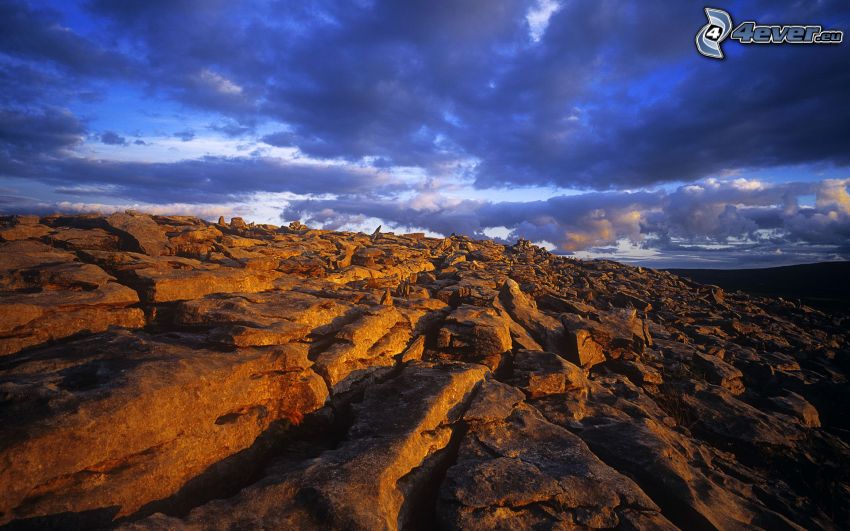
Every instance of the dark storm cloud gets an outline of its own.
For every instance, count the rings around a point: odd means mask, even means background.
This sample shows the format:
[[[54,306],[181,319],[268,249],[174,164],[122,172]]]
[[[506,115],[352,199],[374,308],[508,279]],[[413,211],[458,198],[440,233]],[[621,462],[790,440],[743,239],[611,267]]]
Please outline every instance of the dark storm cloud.
[[[684,2],[564,2],[538,43],[531,42],[525,16],[534,2],[414,2],[264,4],[238,9],[233,4],[96,2],[96,6],[116,27],[142,38],[157,84],[190,104],[240,117],[254,112],[290,124],[287,132],[265,137],[273,145],[293,145],[315,157],[380,157],[388,163],[429,167],[456,156],[478,159],[477,186],[550,183],[602,189],[699,178],[729,168],[754,168],[817,162],[847,165],[850,157],[841,140],[850,136],[850,109],[843,100],[850,87],[849,47],[749,47],[719,63],[699,57],[692,48],[695,31],[705,22],[702,10]],[[848,24],[848,4],[832,0],[782,9],[769,2],[720,2],[738,17]],[[266,23],[271,14],[278,23]]]
[[[83,141],[85,130],[84,126],[76,117],[66,110],[50,107],[46,107],[36,110],[28,111],[12,109],[0,109],[0,173],[12,175],[32,175],[35,169],[35,161],[63,156],[67,150],[77,145]]]
[[[537,43],[532,40],[525,16],[535,1],[409,2],[186,2],[92,2],[87,4],[105,29],[97,43],[64,27],[58,13],[34,10],[16,1],[3,5],[1,49],[7,54],[52,64],[96,79],[124,73],[154,91],[200,109],[217,112],[232,119],[215,128],[234,137],[249,131],[245,121],[271,119],[287,124],[287,131],[264,137],[269,144],[298,146],[307,155],[325,158],[376,158],[383,165],[417,165],[431,170],[457,157],[480,161],[475,171],[476,186],[553,184],[603,189],[696,179],[730,168],[757,168],[816,162],[846,166],[850,159],[842,141],[850,135],[850,108],[843,100],[850,88],[849,47],[742,47],[729,41],[730,57],[721,63],[697,56],[692,46],[695,32],[705,20],[701,9],[682,2],[564,2]],[[844,24],[850,23],[850,8],[845,2],[827,1],[781,9],[768,2],[720,2],[737,17]],[[113,51],[120,41],[126,54]]]
[[[28,105],[37,104],[42,101],[47,93],[58,96],[69,89],[56,75],[51,75],[25,64],[5,64],[0,60],[0,92],[2,96],[3,105],[11,107],[15,105]],[[59,97],[55,99],[65,99],[65,97]]]
[[[528,68],[528,64],[517,63],[518,79],[531,79],[533,84],[510,88],[528,98],[512,105],[503,100],[514,111],[480,124],[469,131],[494,130],[501,119],[508,134],[475,135],[473,151],[484,154],[478,176],[478,186],[551,182],[565,186],[626,187],[703,177],[728,168],[749,168],[822,161],[846,166],[850,158],[840,139],[850,137],[850,108],[841,103],[850,87],[850,71],[839,66],[850,60],[847,47],[816,49],[792,46],[742,50],[722,62],[699,58],[691,47],[695,30],[703,14],[689,3],[645,2],[638,4],[599,3],[588,13],[588,3],[571,3],[553,17],[542,45],[543,66]],[[805,15],[813,20],[834,19],[848,20],[847,4],[819,3],[822,11]],[[737,9],[753,16],[764,13],[763,9],[748,2]],[[591,20],[588,31],[573,32],[575,20]],[[568,80],[559,79],[558,72],[573,73]],[[793,12],[783,17],[800,17],[803,13]],[[737,44],[726,43],[727,50]]]
[[[287,74],[279,60],[290,39],[285,22],[291,9],[284,6],[276,7],[260,1],[233,2],[221,0],[136,1],[118,2],[95,0],[87,4],[93,14],[103,21],[111,35],[132,38],[135,56],[145,64],[145,82],[150,89],[193,107],[245,118],[258,115],[258,104],[270,85]],[[238,85],[227,83],[233,79],[238,80]]]
[[[264,135],[260,140],[270,145],[280,147],[286,147],[294,145],[298,137],[289,131],[280,131]]]
[[[295,144],[307,153],[316,156],[338,156],[354,159],[364,156],[378,156],[403,165],[413,164],[427,166],[465,152],[455,141],[461,125],[457,120],[457,114],[473,95],[484,88],[500,63],[510,63],[517,55],[512,48],[524,45],[529,37],[524,17],[530,2],[415,2],[379,2],[369,8],[346,8],[337,14],[339,23],[295,42],[288,61],[299,74],[293,82],[279,85],[269,94],[268,111],[292,125]],[[334,57],[329,61],[316,61],[315,57]]]
[[[110,145],[127,145],[127,139],[112,131],[106,131],[100,135],[100,141],[105,144]]]
[[[0,3],[0,49],[5,53],[25,59],[46,62],[51,65],[63,69],[68,73],[100,76],[128,76],[133,69],[133,61],[128,57],[81,36],[65,26],[61,14],[51,9],[37,9],[22,1],[11,0]]]
[[[147,163],[95,160],[80,158],[67,158],[46,163],[33,171],[44,182],[61,186],[68,186],[78,183],[113,187],[110,195],[153,203],[226,201],[256,192],[289,192],[297,194],[362,193],[384,189],[387,193],[397,191],[397,187],[379,174],[329,165],[303,164],[256,157],[206,157],[201,159],[164,163]]]

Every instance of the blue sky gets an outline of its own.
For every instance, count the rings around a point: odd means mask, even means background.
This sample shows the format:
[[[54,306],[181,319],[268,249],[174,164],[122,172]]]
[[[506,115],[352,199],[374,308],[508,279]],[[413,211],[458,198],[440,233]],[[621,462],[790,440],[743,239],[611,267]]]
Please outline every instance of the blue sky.
[[[0,3],[0,211],[45,213],[134,209],[211,217],[240,215],[252,221],[281,224],[297,219],[317,227],[370,231],[379,223],[394,230],[534,240],[556,251],[582,257],[603,257],[661,267],[752,267],[850,258],[850,68],[849,46],[746,46],[726,41],[724,61],[705,59],[695,52],[694,35],[706,23],[702,4],[686,2],[590,0],[470,1],[247,1],[191,0],[19,2]],[[714,2],[738,21],[820,24],[847,32],[850,7],[845,1],[812,2]]]

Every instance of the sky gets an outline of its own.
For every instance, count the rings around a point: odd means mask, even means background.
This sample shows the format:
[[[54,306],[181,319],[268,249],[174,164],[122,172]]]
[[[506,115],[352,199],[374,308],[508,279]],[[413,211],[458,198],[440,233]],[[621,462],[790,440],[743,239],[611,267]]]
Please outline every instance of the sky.
[[[653,267],[753,268],[850,258],[850,45],[743,45],[727,40],[722,62],[698,55],[693,38],[706,21],[702,3],[688,1],[542,0],[231,1],[219,0],[34,1],[0,0],[0,213],[107,212],[129,209],[216,219],[221,215],[277,225],[299,220],[312,227],[345,230],[423,231],[431,235],[463,234],[509,242],[524,237],[555,252],[583,258],[606,258]],[[729,11],[735,21],[754,20],[764,24],[814,24],[850,32],[850,4],[846,0],[776,1],[715,1],[711,5]]]

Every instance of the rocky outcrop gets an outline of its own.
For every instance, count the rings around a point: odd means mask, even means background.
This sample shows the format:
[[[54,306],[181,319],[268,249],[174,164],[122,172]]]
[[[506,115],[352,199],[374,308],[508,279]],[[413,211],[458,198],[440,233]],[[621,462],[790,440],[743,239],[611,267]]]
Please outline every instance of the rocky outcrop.
[[[287,227],[128,212],[107,216],[0,217],[0,524],[18,528],[235,529],[544,529],[561,528],[680,529],[841,529],[850,526],[846,499],[850,491],[850,410],[848,316],[825,314],[799,303],[749,296],[687,281],[672,274],[602,261],[578,261],[552,255],[524,240],[511,247],[457,236],[439,239],[377,231],[371,235],[314,230],[295,222]]]

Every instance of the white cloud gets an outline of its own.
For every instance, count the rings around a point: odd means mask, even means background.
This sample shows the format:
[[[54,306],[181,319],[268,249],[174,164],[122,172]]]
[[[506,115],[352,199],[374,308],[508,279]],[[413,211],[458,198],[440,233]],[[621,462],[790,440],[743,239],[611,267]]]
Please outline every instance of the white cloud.
[[[537,4],[528,11],[526,17],[529,27],[529,32],[531,39],[535,42],[539,41],[545,32],[550,19],[555,12],[561,7],[559,2],[555,0],[538,0]]]
[[[194,216],[209,220],[216,219],[220,216],[226,216],[241,215],[236,213],[241,210],[239,205],[206,204],[172,203],[164,204],[156,204],[132,202],[122,203],[98,203],[62,201],[55,205],[58,211],[77,213],[97,213],[106,214],[128,210],[133,210],[160,215],[181,215]]]
[[[212,88],[219,93],[227,95],[241,95],[243,88],[224,76],[208,69],[203,69],[199,75],[200,80],[208,86]]]

